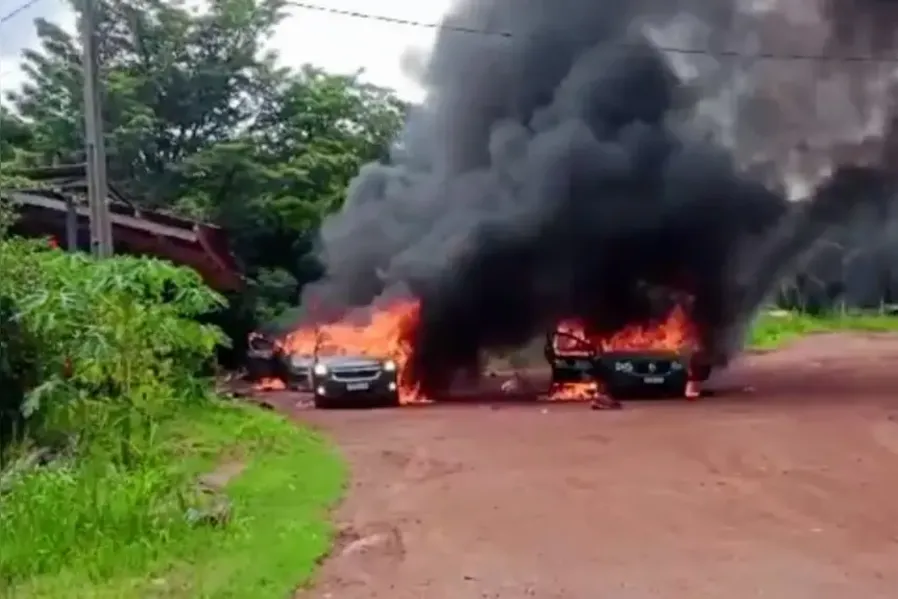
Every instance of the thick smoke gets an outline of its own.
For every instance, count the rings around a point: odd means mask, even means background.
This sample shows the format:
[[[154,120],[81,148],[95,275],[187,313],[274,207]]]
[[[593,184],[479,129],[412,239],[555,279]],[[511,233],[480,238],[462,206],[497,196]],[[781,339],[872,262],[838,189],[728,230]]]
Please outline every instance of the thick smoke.
[[[777,183],[783,183],[791,197],[803,197],[830,174],[836,165],[845,161],[864,164],[878,164],[895,141],[892,123],[898,80],[898,3],[894,0],[807,0],[800,2],[785,0],[750,0],[737,2],[731,25],[724,30],[724,48],[740,54],[711,63],[691,59],[707,92],[700,111],[740,163],[770,172]],[[682,27],[674,28],[685,40],[668,35],[658,38],[671,45],[699,46],[704,41],[687,33],[697,28]]]
[[[888,183],[869,156],[849,161],[872,168],[842,168],[835,149],[864,146],[838,113],[828,121],[794,106],[798,88],[763,69],[754,73],[741,59],[671,53],[661,46],[704,47],[714,51],[767,49],[767,39],[796,40],[794,29],[782,30],[794,17],[774,6],[701,0],[467,0],[444,19],[447,26],[496,32],[493,36],[442,31],[422,79],[429,96],[410,118],[389,165],[368,165],[353,183],[344,209],[323,225],[321,257],[328,275],[312,292],[328,305],[365,306],[389,294],[409,293],[423,302],[414,361],[415,373],[427,388],[439,387],[453,370],[473,365],[482,349],[521,345],[566,317],[579,316],[600,332],[663,315],[678,291],[689,294],[705,347],[714,362],[723,363],[739,348],[746,323],[780,277],[833,225],[886,197]],[[793,2],[820,32],[820,51],[857,47],[862,25],[822,2]],[[854,75],[842,64],[831,73],[872,96],[844,100],[831,110],[857,110],[855,123],[871,121],[876,103],[866,85],[882,78],[882,72]],[[810,202],[793,203],[775,189],[795,186],[789,178],[822,183]],[[851,5],[890,11],[894,2],[868,0]],[[804,79],[804,103],[814,103],[815,80]],[[885,127],[878,121],[867,128],[884,138]],[[748,167],[768,178],[763,181],[745,174]],[[793,153],[802,151],[814,159],[794,160]],[[768,51],[790,51],[781,44]]]

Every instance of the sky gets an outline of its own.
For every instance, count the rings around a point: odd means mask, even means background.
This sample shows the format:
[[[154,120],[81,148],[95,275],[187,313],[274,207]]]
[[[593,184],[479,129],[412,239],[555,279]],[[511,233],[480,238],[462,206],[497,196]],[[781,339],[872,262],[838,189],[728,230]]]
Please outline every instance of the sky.
[[[271,48],[278,51],[284,64],[295,67],[309,63],[333,72],[351,73],[363,68],[367,81],[394,88],[403,97],[411,101],[420,100],[424,93],[402,70],[406,54],[426,53],[432,45],[435,31],[431,28],[415,27],[292,7],[289,14],[269,42]],[[66,0],[36,0],[34,4],[0,25],[0,90],[16,89],[24,79],[18,65],[21,51],[37,44],[33,23],[34,18],[42,17],[74,32],[75,18]],[[425,23],[436,23],[449,7],[451,0],[378,0],[377,4],[369,0],[309,0],[308,4],[339,10],[358,12]],[[25,4],[27,0],[0,0],[0,17],[4,17]]]

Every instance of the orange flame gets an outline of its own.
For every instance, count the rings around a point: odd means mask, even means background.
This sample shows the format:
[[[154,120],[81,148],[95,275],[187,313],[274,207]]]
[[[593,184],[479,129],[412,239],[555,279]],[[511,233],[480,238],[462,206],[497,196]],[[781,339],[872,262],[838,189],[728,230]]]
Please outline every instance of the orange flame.
[[[417,384],[411,380],[407,366],[412,353],[411,338],[418,321],[419,303],[413,300],[398,300],[384,306],[360,309],[333,323],[298,328],[276,342],[278,349],[286,355],[355,355],[381,359],[393,359],[397,366],[400,401],[405,404],[422,400]]]
[[[589,381],[587,382],[569,382],[553,384],[549,391],[548,398],[552,401],[590,401],[595,399],[603,394],[602,384],[598,381]]]
[[[561,336],[557,338],[555,351],[565,355],[585,355],[591,353],[582,343],[578,343],[574,338],[586,341],[585,345],[601,352],[620,351],[657,351],[692,352],[697,351],[699,347],[697,330],[685,309],[678,304],[661,321],[630,325],[613,334],[605,336],[590,334],[582,322],[572,319],[561,321],[556,330],[572,337]],[[599,381],[557,384],[550,389],[549,398],[556,401],[588,400],[593,399],[604,392]],[[687,387],[687,396],[693,398],[698,396],[697,383],[690,381]]]
[[[259,391],[278,391],[287,389],[284,381],[278,378],[264,378],[257,382],[254,388]]]
[[[693,351],[698,348],[698,339],[697,332],[686,310],[680,306],[675,306],[663,320],[642,324],[630,325],[609,336],[590,335],[581,322],[571,319],[561,322],[557,330],[587,341],[589,345],[603,352],[616,351]],[[572,345],[566,350],[564,338],[560,338],[562,346],[555,349],[563,353],[569,354],[578,353]]]
[[[335,322],[316,326],[312,325],[297,328],[275,343],[278,351],[286,355],[358,355],[381,359],[393,359],[397,365],[400,400],[403,404],[426,402],[407,367],[412,354],[412,337],[418,322],[420,304],[414,300],[398,300],[382,306],[360,309]],[[575,320],[566,320],[559,324],[558,331],[571,335],[602,351],[627,350],[694,351],[698,346],[696,331],[685,309],[676,306],[662,321],[626,327],[611,335],[604,336],[590,335],[583,324]],[[600,381],[555,384],[549,392],[549,398],[558,401],[573,401],[592,400],[602,395],[604,391]],[[591,352],[566,338],[561,336],[556,351],[566,355],[584,355]],[[256,387],[261,390],[277,390],[285,388],[284,382],[278,379],[263,379]],[[688,395],[695,396],[694,386],[690,386]]]

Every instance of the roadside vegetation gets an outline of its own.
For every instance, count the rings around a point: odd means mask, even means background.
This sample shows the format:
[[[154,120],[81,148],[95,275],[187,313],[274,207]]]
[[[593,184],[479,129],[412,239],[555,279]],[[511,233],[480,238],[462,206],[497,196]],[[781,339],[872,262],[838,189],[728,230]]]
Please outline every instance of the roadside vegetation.
[[[241,407],[214,395],[215,351],[230,340],[238,357],[247,332],[294,304],[302,286],[320,273],[309,251],[321,219],[340,206],[349,181],[365,163],[385,157],[407,107],[392,91],[366,83],[359,75],[330,73],[315,67],[288,68],[266,48],[286,13],[282,0],[210,3],[206,12],[178,3],[141,0],[98,1],[97,13],[109,179],[136,207],[164,211],[225,227],[248,282],[246,290],[225,300],[205,287],[194,273],[159,261],[117,257],[103,263],[2,234],[24,233],[0,201],[0,597],[32,598],[282,598],[306,577],[330,541],[326,510],[339,495],[344,475],[339,457],[321,437],[262,411]],[[20,57],[26,80],[18,89],[5,89],[0,108],[0,191],[41,187],[33,169],[84,162],[80,37],[48,20],[20,16],[14,26],[35,29],[37,43]],[[198,324],[212,311],[224,330]]]
[[[329,546],[331,532],[326,513],[342,489],[343,469],[337,454],[323,439],[270,413],[215,397],[212,382],[216,346],[227,342],[219,329],[199,323],[196,317],[220,307],[224,302],[191,271],[153,260],[123,257],[100,261],[50,248],[44,241],[0,240],[0,481],[0,596],[20,598],[94,597],[225,597],[282,598],[311,574],[314,565]]]
[[[801,337],[812,334],[846,332],[898,333],[898,315],[886,312],[834,311],[815,314],[797,311],[775,310],[764,312],[759,316],[750,332],[748,346],[753,349],[773,349]]]

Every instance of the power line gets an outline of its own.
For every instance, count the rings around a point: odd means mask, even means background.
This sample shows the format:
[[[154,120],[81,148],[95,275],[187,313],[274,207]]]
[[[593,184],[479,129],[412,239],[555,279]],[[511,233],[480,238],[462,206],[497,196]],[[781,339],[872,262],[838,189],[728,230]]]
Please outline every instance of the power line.
[[[750,52],[722,49],[670,47],[653,44],[657,49],[667,53],[718,57],[790,62],[803,61],[821,62],[874,63],[898,63],[898,56],[813,54],[793,52]],[[505,31],[481,29],[440,23],[424,22],[403,18],[372,14],[296,1],[288,1],[285,5],[305,10],[352,18],[375,21],[404,26],[471,35],[511,39],[538,36]],[[617,42],[617,46],[626,45],[626,42]]]
[[[19,6],[0,18],[0,25],[4,24],[11,20],[24,11],[41,1],[42,0],[29,0]]]
[[[655,44],[656,48],[661,51],[674,54],[728,58],[739,58],[749,60],[789,62],[829,62],[898,64],[898,56],[813,54],[794,52],[776,52],[770,51],[746,52],[737,50],[702,48],[689,48],[659,45]],[[524,37],[536,37],[536,35],[524,34],[507,31],[481,29],[443,23],[428,22],[330,7],[299,1],[287,1],[286,5],[298,9],[363,20],[373,21],[440,32],[442,31],[479,36],[509,39]],[[0,24],[5,23],[42,0],[30,0],[0,18]],[[617,45],[625,45],[625,42],[617,42]]]
[[[738,50],[665,46],[654,44],[658,50],[673,54],[745,59],[750,60],[792,62],[826,62],[898,64],[898,56],[858,55],[842,55],[768,51],[748,52]],[[442,23],[417,21],[417,20],[336,8],[300,1],[287,1],[286,5],[298,9],[363,20],[373,21],[440,32],[443,31],[478,36],[509,39],[536,36],[507,31],[482,29]],[[0,18],[0,24],[5,23],[42,0],[29,0]],[[618,41],[618,45],[625,44]]]

